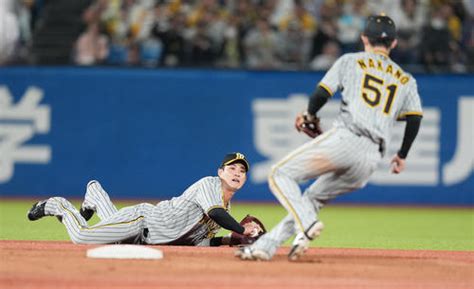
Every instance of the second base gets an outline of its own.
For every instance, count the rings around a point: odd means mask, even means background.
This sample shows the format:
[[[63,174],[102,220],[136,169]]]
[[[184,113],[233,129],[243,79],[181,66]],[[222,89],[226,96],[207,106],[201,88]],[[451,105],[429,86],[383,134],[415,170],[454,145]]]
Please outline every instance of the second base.
[[[163,259],[163,252],[160,250],[144,246],[138,245],[107,245],[87,250],[87,257],[92,258],[118,259]]]

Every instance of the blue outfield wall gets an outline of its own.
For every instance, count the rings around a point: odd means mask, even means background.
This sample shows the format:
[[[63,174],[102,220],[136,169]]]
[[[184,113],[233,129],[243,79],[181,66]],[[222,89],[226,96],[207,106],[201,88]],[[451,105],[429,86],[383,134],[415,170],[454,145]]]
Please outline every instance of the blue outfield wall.
[[[178,195],[189,185],[203,176],[214,175],[225,152],[240,151],[252,162],[247,185],[236,195],[236,200],[255,201],[275,201],[267,186],[266,179],[269,167],[291,150],[308,140],[293,130],[294,115],[306,107],[307,98],[323,74],[308,72],[263,72],[204,70],[166,70],[86,68],[2,68],[0,72],[0,196],[45,196],[56,195],[80,198],[84,193],[86,183],[91,179],[98,179],[114,198],[143,198],[164,199]],[[425,115],[421,130],[407,161],[407,171],[397,176],[389,174],[388,156],[365,189],[340,197],[339,202],[364,203],[442,205],[473,205],[474,183],[473,171],[474,147],[474,75],[415,75],[423,102]],[[323,124],[327,130],[337,113],[339,95],[322,110]],[[388,155],[392,155],[399,146],[403,135],[403,123],[396,127]]]

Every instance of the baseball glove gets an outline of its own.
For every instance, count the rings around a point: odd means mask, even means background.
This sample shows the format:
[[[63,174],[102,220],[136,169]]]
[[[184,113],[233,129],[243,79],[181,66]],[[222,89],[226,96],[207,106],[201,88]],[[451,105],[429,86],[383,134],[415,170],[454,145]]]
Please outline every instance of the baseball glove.
[[[261,221],[257,218],[253,216],[249,215],[245,216],[240,222],[242,226],[247,223],[254,222],[259,227],[258,231],[254,232],[251,236],[247,236],[233,232],[232,233],[230,239],[230,246],[243,245],[248,245],[253,243],[262,235],[266,233],[266,231],[265,227]]]
[[[314,138],[323,133],[321,128],[320,125],[320,120],[318,117],[309,115],[306,111],[305,113],[301,114],[298,115],[295,121],[295,127],[297,131],[302,132],[308,135],[309,137]]]

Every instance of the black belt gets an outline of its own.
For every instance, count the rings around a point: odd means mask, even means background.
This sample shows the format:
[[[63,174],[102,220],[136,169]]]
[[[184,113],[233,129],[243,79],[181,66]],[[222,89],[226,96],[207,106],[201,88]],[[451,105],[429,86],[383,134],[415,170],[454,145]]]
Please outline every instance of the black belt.
[[[378,151],[379,151],[382,156],[384,156],[385,146],[383,141],[381,140],[378,142],[373,141],[371,138],[367,137],[370,140],[375,144],[377,144],[379,147]],[[367,136],[360,134],[362,133],[352,131],[356,136],[361,137],[365,137]]]

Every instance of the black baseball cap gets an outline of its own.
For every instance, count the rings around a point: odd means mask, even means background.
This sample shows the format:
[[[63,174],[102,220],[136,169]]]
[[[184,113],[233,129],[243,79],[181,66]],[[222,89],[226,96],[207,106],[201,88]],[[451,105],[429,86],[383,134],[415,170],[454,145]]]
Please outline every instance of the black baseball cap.
[[[248,171],[250,166],[247,160],[243,154],[238,152],[234,152],[232,153],[226,154],[222,162],[221,167],[223,167],[227,165],[230,165],[234,163],[239,163],[243,164],[246,170],[247,171]]]
[[[368,37],[374,39],[387,39],[392,40],[397,37],[396,28],[394,21],[389,17],[383,14],[379,15],[375,15],[367,17],[365,28],[363,34]]]

